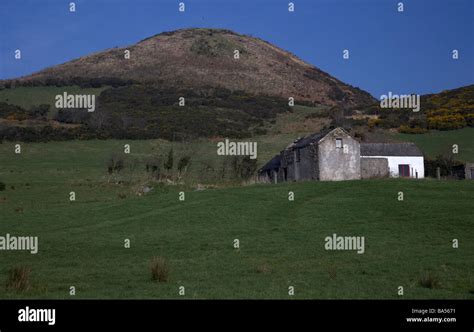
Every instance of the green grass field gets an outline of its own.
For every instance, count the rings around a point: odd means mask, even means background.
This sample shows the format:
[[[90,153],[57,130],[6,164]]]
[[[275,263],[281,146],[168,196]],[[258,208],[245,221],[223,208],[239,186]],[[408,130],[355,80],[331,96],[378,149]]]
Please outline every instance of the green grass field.
[[[34,106],[37,106],[41,104],[46,104],[50,105],[50,116],[54,115],[56,111],[55,104],[55,96],[66,92],[69,94],[92,94],[101,95],[99,94],[108,87],[96,88],[81,88],[77,86],[56,87],[54,86],[45,86],[43,87],[20,87],[12,89],[8,89],[0,90],[0,102],[5,102],[10,104],[17,105],[25,109],[29,109]]]
[[[39,253],[0,251],[0,298],[69,298],[69,286],[76,286],[76,298],[178,298],[178,286],[185,286],[185,298],[369,298],[396,299],[399,285],[404,287],[404,298],[429,299],[448,298],[474,299],[474,216],[473,211],[474,183],[469,181],[386,180],[333,182],[315,182],[227,187],[197,191],[192,188],[205,177],[201,164],[216,159],[214,142],[198,142],[174,147],[178,153],[192,152],[194,158],[186,185],[176,186],[151,183],[154,190],[143,196],[134,195],[133,185],[145,176],[140,158],[169,150],[170,143],[158,140],[128,142],[133,149],[128,161],[137,160],[138,165],[127,167],[117,181],[109,181],[104,162],[112,152],[121,152],[126,141],[109,140],[105,141],[80,141],[22,144],[22,155],[13,154],[13,143],[0,143],[0,180],[6,184],[6,190],[0,192],[0,235],[39,236]],[[365,253],[360,255],[353,251],[325,251],[324,238],[333,234],[365,237]],[[5,289],[8,271],[15,266],[26,266],[32,269],[30,290],[23,292]],[[165,284],[151,281],[150,263],[153,256],[163,256],[170,262],[170,279]],[[273,140],[269,137],[260,137],[261,151],[278,151],[280,144],[289,138],[284,135]],[[422,287],[418,282],[427,273],[440,285],[433,288]],[[76,202],[69,202],[69,191],[76,191]],[[288,286],[295,286],[295,297],[288,296]],[[288,191],[295,192],[295,202],[288,201]],[[398,191],[404,191],[404,202],[397,201]],[[178,201],[178,192],[185,191],[185,201]],[[459,239],[459,249],[452,248],[453,238]],[[124,248],[124,239],[131,239],[131,248]],[[240,239],[240,250],[233,247],[234,239]]]
[[[123,156],[127,165],[119,178],[123,181],[133,181],[144,176],[144,161],[151,156],[157,156],[164,161],[170,149],[174,149],[175,163],[180,157],[188,155],[192,157],[191,164],[186,181],[191,185],[199,183],[216,183],[216,174],[222,165],[222,158],[217,157],[217,141],[205,140],[199,140],[187,143],[173,142],[159,140],[104,140],[74,141],[39,143],[21,143],[22,154],[14,154],[16,142],[5,142],[0,145],[0,181],[5,177],[12,179],[18,178],[25,182],[40,181],[48,183],[52,182],[79,181],[87,179],[97,181],[107,181],[106,160],[115,153]],[[294,134],[271,135],[254,137],[258,144],[258,166],[262,165],[296,138]],[[126,156],[123,152],[125,143],[131,146],[131,154]]]
[[[449,131],[434,131],[424,134],[400,134],[402,133],[393,134],[392,137],[397,140],[413,142],[418,145],[428,157],[435,158],[438,154],[451,153],[453,144],[458,144],[459,150],[457,157],[455,158],[461,161],[474,162],[474,128],[467,127],[462,129]]]

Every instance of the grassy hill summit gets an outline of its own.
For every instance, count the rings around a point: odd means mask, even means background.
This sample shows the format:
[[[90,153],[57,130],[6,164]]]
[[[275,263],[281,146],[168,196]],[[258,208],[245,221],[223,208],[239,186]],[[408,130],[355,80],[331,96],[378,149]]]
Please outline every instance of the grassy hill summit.
[[[29,76],[19,78],[17,82],[23,85],[73,85],[89,81],[96,84],[113,82],[126,84],[133,82],[153,84],[175,88],[200,88],[204,86],[223,88],[233,91],[238,90],[253,94],[259,94],[312,102],[328,105],[335,105],[342,102],[350,106],[367,104],[373,101],[373,97],[366,92],[342,82],[284,50],[261,39],[222,29],[193,28],[161,33],[125,47],[115,48],[84,56],[66,63],[42,70]]]

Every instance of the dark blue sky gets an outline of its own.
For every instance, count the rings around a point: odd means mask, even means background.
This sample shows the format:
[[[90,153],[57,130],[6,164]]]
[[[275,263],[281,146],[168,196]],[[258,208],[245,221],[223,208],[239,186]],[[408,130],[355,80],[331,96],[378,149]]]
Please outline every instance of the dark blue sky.
[[[11,78],[23,75],[91,53],[115,46],[125,46],[160,32],[191,27],[206,27],[225,28],[259,37],[289,51],[343,81],[366,90],[378,98],[389,91],[396,93],[430,93],[474,83],[474,0],[292,0],[296,9],[294,13],[288,13],[288,0],[182,0],[186,5],[186,13],[178,13],[178,0],[76,0],[77,8],[76,13],[69,13],[68,5],[71,0],[0,0],[0,78]],[[23,58],[19,61],[14,59],[14,49],[21,49]],[[350,60],[342,60],[342,49],[350,49]],[[457,61],[452,60],[451,51],[457,48],[461,54]],[[406,5],[404,13],[397,13],[397,4],[401,1]]]

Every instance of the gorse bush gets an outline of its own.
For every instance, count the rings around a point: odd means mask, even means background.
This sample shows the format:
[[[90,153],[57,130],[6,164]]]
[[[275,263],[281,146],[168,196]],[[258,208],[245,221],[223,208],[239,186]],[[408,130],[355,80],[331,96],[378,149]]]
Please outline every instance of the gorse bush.
[[[449,114],[442,116],[436,116],[428,117],[428,125],[429,129],[446,130],[459,129],[465,127],[467,123],[463,115],[455,114]]]
[[[424,128],[418,127],[412,127],[405,125],[403,125],[399,127],[399,132],[409,134],[422,134],[428,132],[428,130]]]

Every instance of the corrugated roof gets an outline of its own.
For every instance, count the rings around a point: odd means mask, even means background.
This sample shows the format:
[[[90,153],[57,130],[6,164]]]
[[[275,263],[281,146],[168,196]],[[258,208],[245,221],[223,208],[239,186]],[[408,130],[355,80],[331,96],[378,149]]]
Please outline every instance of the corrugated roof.
[[[363,156],[423,156],[422,152],[419,149],[414,143],[361,143],[360,146],[360,155]]]

